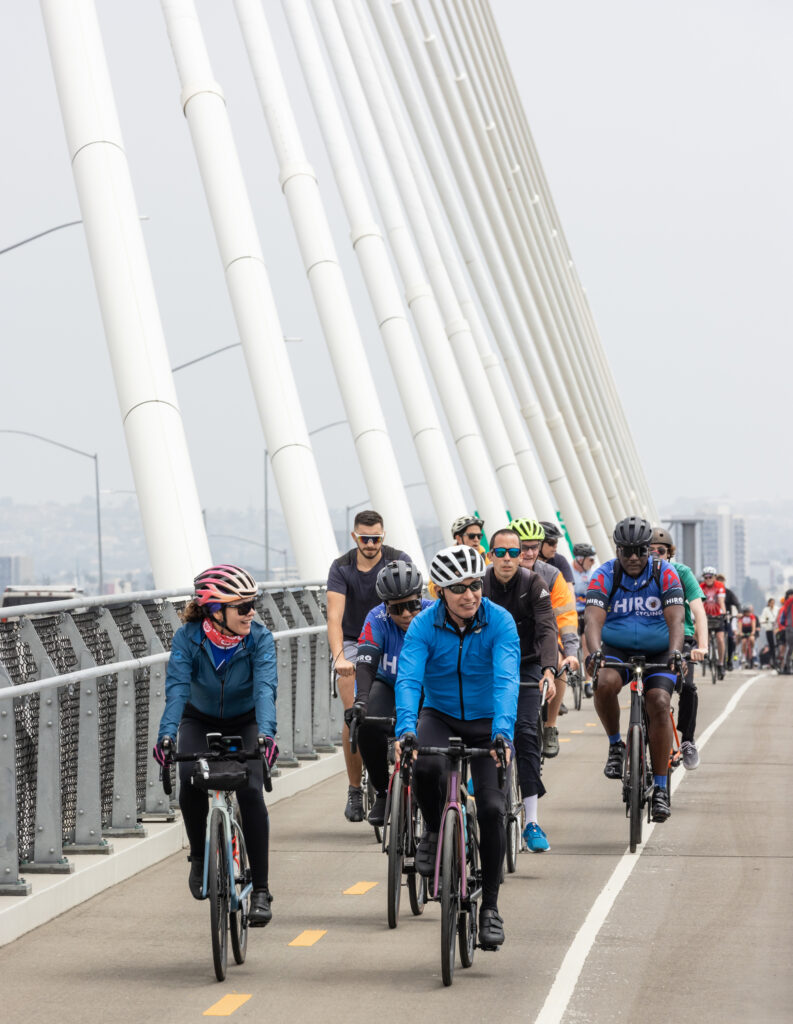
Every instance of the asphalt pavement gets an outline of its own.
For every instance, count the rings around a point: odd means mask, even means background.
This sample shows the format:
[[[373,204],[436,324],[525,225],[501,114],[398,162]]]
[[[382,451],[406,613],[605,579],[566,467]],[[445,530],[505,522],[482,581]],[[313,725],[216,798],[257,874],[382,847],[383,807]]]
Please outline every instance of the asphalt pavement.
[[[414,919],[404,892],[399,927],[390,931],[386,919],[386,864],[370,826],[345,821],[346,779],[340,775],[276,806],[271,810],[273,923],[250,934],[247,963],[230,966],[225,983],[216,982],[212,966],[208,906],[188,896],[186,859],[175,855],[0,949],[0,1020],[5,1024],[52,1021],[62,1024],[182,1024],[210,1016],[230,1016],[236,1024],[264,1021],[372,1022],[380,1016],[447,1022],[504,1019],[571,1024],[610,1022],[786,1022],[793,1020],[793,787],[793,684],[790,677],[755,676],[737,671],[715,686],[702,679],[698,731],[705,740],[698,771],[678,774],[670,821],[654,827],[636,855],[627,854],[628,827],[617,784],[601,774],[608,746],[590,702],[560,719],[561,754],[544,768],[548,795],[540,801],[541,822],[553,847],[546,855],[521,854],[516,875],[507,876],[499,898],[508,940],[498,953],[478,951],[470,970],[458,964],[452,988],[443,988],[440,973],[440,915],[434,903]]]

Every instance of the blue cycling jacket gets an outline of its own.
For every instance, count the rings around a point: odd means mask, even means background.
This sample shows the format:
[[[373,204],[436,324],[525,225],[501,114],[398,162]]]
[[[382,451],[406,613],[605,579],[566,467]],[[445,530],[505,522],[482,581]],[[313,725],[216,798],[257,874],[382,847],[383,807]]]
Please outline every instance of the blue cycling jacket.
[[[200,712],[218,718],[230,718],[242,715],[255,708],[257,725],[261,734],[276,737],[276,713],[277,675],[275,645],[271,632],[260,623],[252,621],[250,634],[238,644],[229,660],[217,670],[201,622],[188,622],[174,634],[165,683],[166,704],[159,727],[158,742],[166,735],[175,739],[184,708],[188,701]]]
[[[667,560],[661,560],[659,578],[657,582],[653,570],[654,560],[651,555],[643,572],[636,579],[624,573],[618,587],[614,588],[614,568],[617,560],[613,559],[598,567],[592,575],[587,593],[587,604],[607,610],[601,639],[607,644],[626,651],[654,653],[667,650],[669,645],[669,634],[663,612],[668,605],[684,605],[683,588],[677,572]]]
[[[509,740],[513,739],[519,687],[520,644],[514,619],[507,610],[483,597],[471,627],[462,635],[448,619],[443,601],[438,600],[413,619],[407,631],[399,660],[396,688],[396,736],[415,731],[419,704],[423,688],[425,706],[459,720],[492,719],[492,738],[499,733]]]
[[[358,640],[358,663],[372,664],[376,666],[375,678],[384,682],[393,689],[396,682],[399,657],[404,643],[406,632],[398,627],[387,613],[386,604],[382,602],[368,613]],[[422,599],[422,611],[434,603],[428,599]]]

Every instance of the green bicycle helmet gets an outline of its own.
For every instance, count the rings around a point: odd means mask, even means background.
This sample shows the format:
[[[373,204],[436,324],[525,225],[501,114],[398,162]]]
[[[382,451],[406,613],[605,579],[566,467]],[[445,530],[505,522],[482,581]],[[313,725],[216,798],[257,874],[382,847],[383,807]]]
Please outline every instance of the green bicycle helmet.
[[[519,518],[513,520],[510,524],[510,528],[516,532],[522,541],[543,540],[545,536],[545,532],[542,525],[537,520],[525,518]]]

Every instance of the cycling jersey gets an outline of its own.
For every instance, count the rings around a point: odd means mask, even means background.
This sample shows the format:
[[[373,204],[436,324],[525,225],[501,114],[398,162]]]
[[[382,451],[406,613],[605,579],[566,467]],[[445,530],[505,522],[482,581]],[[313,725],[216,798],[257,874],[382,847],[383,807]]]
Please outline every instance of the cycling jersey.
[[[358,640],[358,652],[357,665],[374,668],[374,677],[383,681],[393,689],[396,682],[398,661],[406,634],[393,620],[388,613],[385,603],[380,603],[368,613]],[[434,603],[427,599],[422,599],[422,611]]]
[[[756,631],[757,623],[756,615],[749,613],[744,613],[739,618],[739,624],[742,635],[746,636],[750,635]]]
[[[694,574],[690,568],[684,564],[670,559],[671,564],[678,573],[684,592],[684,609],[685,613],[684,630],[685,639],[694,639],[695,633],[693,618],[690,607],[690,602],[696,599],[703,599],[704,595]]]
[[[616,586],[614,578],[616,558],[605,563],[594,571],[587,593],[587,606],[594,606],[607,611],[601,638],[605,644],[626,651],[655,653],[669,649],[669,633],[663,610],[669,606],[685,604],[681,580],[674,568],[667,560],[661,560],[659,568],[654,571],[654,560],[651,556],[642,572],[634,578],[619,570]]]
[[[425,712],[429,707],[457,720],[469,721],[479,719],[492,720],[492,738],[499,734],[512,741],[517,706],[519,683],[520,647],[517,629],[511,613],[483,597],[480,606],[470,625],[461,632],[449,618],[441,599],[415,617],[408,628],[399,660],[396,693],[397,715],[396,736],[415,731],[419,704],[423,687]]]
[[[718,599],[719,595],[724,595],[726,605],[726,590],[724,584],[716,580],[711,584],[707,584],[704,580],[701,584],[701,588],[704,596],[704,608],[707,615],[712,617],[722,615],[723,611]]]
[[[594,572],[594,568],[587,572],[579,570],[575,562],[572,567],[572,571],[574,579],[574,590],[577,614],[582,614],[585,609],[588,586]]]

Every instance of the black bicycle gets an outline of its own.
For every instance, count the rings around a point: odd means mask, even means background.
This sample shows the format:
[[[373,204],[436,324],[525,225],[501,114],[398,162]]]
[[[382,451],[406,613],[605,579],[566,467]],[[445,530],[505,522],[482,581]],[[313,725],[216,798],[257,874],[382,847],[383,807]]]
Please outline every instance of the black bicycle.
[[[383,851],[388,855],[387,917],[390,928],[397,928],[403,883],[407,887],[411,910],[415,916],[421,915],[428,899],[428,880],[415,870],[415,854],[423,828],[423,819],[413,790],[412,779],[413,758],[409,756],[397,759],[390,777],[383,834]]]
[[[724,622],[723,616],[708,616],[708,654],[702,669],[704,676],[708,666],[710,670],[712,682],[715,686],[717,679],[724,679],[724,666],[719,658],[717,636]]]
[[[270,792],[272,788],[270,769],[261,749],[246,751],[240,736],[224,736],[219,733],[207,733],[207,751],[194,753],[171,753],[170,762],[195,762],[196,766],[191,776],[190,783],[211,796],[205,843],[202,898],[209,898],[213,962],[217,980],[224,981],[226,974],[229,930],[234,961],[241,965],[246,959],[248,931],[248,916],[253,886],[245,841],[234,796],[248,781],[247,761],[262,760],[265,790]],[[163,789],[168,796],[172,791],[170,766],[166,765],[162,771]]]
[[[383,724],[393,727],[396,720],[393,716],[385,717],[366,716],[364,720],[359,713],[355,713],[349,723],[350,750],[354,754],[358,754],[358,745],[357,738],[359,729],[363,721],[367,721],[373,724]],[[362,770],[361,783],[364,819],[368,821],[369,813],[374,805],[377,794],[374,786],[370,780],[368,771],[364,763]],[[373,825],[376,842],[381,845],[383,841],[383,829],[377,825]],[[392,742],[389,741],[389,761],[393,764],[393,751]],[[354,710],[358,710],[354,704]]]
[[[604,664],[602,654],[599,650],[593,657],[593,685],[596,690],[599,671],[603,667],[628,670],[631,699],[626,755],[623,764],[623,780],[622,794],[629,823],[629,840],[630,852],[634,853],[642,838],[644,812],[647,808],[647,820],[650,821],[653,778],[649,744],[649,726],[644,697],[644,679],[647,674],[656,671],[669,672],[669,666],[664,663],[648,663],[644,656],[633,657],[627,662],[611,660]],[[676,653],[677,690],[681,685],[681,656]],[[668,764],[663,767],[668,776],[669,769]]]

